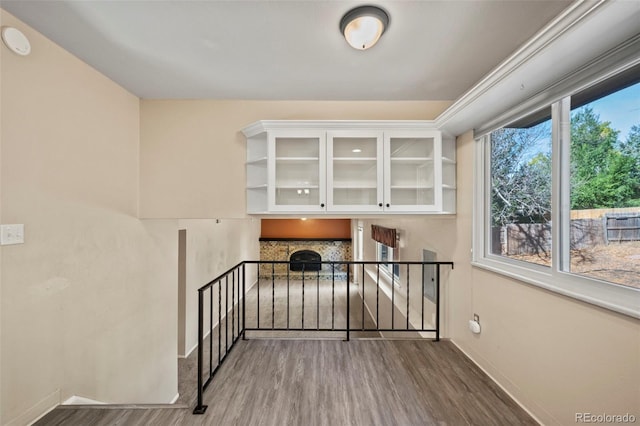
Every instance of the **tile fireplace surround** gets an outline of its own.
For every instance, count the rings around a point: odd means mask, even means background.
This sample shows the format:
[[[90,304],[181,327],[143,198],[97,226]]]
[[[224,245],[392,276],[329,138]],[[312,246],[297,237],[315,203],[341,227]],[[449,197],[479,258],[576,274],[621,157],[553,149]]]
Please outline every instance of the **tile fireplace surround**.
[[[283,261],[287,261],[292,253],[301,250],[312,250],[318,252],[321,256],[323,261],[348,261],[352,260],[352,244],[351,239],[310,239],[260,238],[260,261],[270,261],[274,260]],[[276,279],[286,279],[288,266],[283,264],[279,265],[276,264],[274,268]],[[260,278],[271,278],[272,269],[271,265],[261,265],[260,274]],[[321,279],[331,279],[331,265],[323,265],[319,274]],[[346,269],[345,265],[336,266],[336,279],[346,279]],[[303,273],[294,271],[289,271],[289,279],[301,279]],[[315,279],[318,274],[314,271],[305,273],[305,278]]]

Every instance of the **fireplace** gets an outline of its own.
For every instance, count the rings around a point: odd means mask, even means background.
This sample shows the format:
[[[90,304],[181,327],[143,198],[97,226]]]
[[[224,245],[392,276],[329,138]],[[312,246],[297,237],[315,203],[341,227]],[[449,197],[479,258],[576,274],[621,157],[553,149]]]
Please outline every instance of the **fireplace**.
[[[260,278],[270,279],[273,275],[276,279],[302,279],[302,265],[306,273],[318,274],[320,279],[329,280],[334,278],[333,274],[334,270],[329,266],[324,266],[321,262],[344,262],[352,259],[350,239],[322,239],[260,238],[260,261],[287,261],[287,263],[265,264],[260,265],[259,272]],[[338,263],[335,267],[335,279],[346,279],[346,265]],[[295,252],[309,252],[314,253],[313,257],[302,256],[301,260]],[[289,262],[294,264],[289,268]]]
[[[291,254],[290,259],[290,271],[297,271],[306,271],[321,271],[321,256],[318,252],[311,250],[298,250]]]

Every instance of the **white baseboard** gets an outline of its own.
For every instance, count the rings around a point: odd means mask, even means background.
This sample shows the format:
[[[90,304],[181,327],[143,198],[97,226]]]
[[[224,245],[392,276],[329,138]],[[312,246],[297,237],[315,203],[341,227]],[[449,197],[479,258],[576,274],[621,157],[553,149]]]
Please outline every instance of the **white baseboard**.
[[[69,398],[60,404],[63,405],[102,405],[107,404],[104,402],[95,400],[79,396],[74,395]]]
[[[188,358],[194,350],[198,347],[198,343],[196,343],[192,348],[187,351],[186,355],[181,358]],[[210,334],[210,330],[203,336],[203,340],[206,339],[209,335]],[[216,327],[217,325],[217,324],[213,326]]]
[[[175,403],[179,398],[180,394],[178,392],[172,400],[171,400],[170,404],[175,404]]]
[[[5,426],[17,426],[32,425],[46,415],[60,404],[60,389],[57,389],[21,414],[6,424]]]
[[[456,343],[453,339],[448,339],[455,346],[469,359],[481,370],[517,404],[533,418],[537,422],[541,425],[545,424],[530,410],[510,391],[486,369],[479,364],[474,357],[468,351],[464,349]],[[483,357],[476,353],[476,358],[484,359]],[[502,377],[505,381],[510,382],[505,376]],[[541,407],[538,408],[542,409]]]

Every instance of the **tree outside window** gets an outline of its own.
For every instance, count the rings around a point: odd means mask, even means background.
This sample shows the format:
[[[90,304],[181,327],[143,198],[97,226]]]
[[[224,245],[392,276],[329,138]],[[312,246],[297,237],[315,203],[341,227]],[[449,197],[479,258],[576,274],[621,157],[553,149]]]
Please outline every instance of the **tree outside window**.
[[[570,140],[560,140],[560,144],[570,144],[570,180],[553,189],[552,162],[561,160],[552,154],[551,113],[550,108],[534,113],[512,125],[493,131],[490,136],[490,211],[491,217],[490,254],[551,267],[552,228],[551,194],[554,189],[565,195],[571,210],[563,224],[569,228],[570,241],[561,247],[568,252],[569,263],[562,267],[565,271],[628,286],[640,287],[640,82],[601,96],[591,96],[591,101],[572,106],[570,116]]]

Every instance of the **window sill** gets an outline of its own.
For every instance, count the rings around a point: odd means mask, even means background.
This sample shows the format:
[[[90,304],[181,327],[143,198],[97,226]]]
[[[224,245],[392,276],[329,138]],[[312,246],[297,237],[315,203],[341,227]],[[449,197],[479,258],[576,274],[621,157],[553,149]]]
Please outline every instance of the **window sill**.
[[[472,266],[480,268],[512,278],[537,287],[626,315],[640,319],[640,289],[623,286],[572,274],[560,271],[542,271],[528,266],[521,266],[515,262],[507,262],[492,258],[485,258],[472,261]]]

